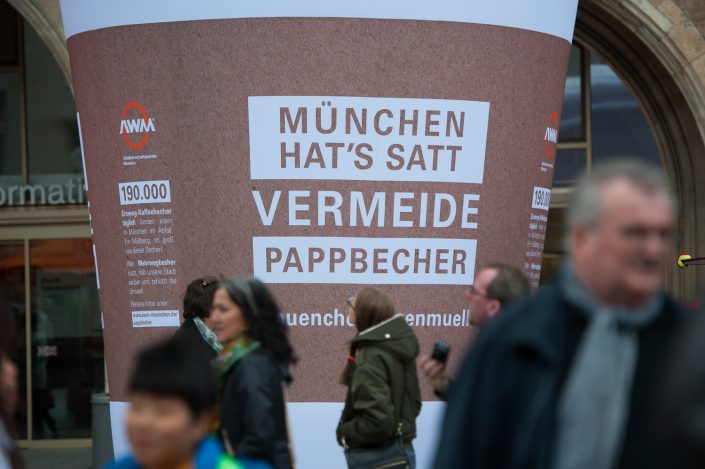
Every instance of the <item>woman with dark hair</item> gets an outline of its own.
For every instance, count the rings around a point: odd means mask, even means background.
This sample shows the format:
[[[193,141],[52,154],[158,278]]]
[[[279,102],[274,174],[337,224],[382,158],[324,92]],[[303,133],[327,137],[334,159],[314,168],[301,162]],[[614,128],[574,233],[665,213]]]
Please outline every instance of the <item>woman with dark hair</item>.
[[[419,352],[419,345],[415,334],[400,314],[396,316],[392,301],[382,292],[375,288],[364,288],[353,298],[348,299],[348,313],[358,332],[351,343],[347,364],[341,377],[341,383],[348,387],[345,404],[336,434],[339,443],[345,450],[350,465],[352,453],[367,449],[366,453],[396,444],[400,438],[405,450],[406,462],[398,467],[415,467],[415,457],[412,441],[416,436],[416,419],[422,407],[415,360]]]
[[[224,347],[216,359],[216,370],[220,378],[220,419],[217,430],[230,454],[237,457],[239,462],[249,469],[269,468],[288,469],[293,467],[289,447],[283,386],[285,382],[290,381],[288,367],[296,361],[287,336],[286,325],[281,321],[279,308],[273,296],[262,283],[254,279],[227,278],[221,281],[215,294],[210,318],[213,330]]]
[[[218,341],[214,332],[210,329],[208,321],[214,293],[218,285],[218,280],[210,276],[193,280],[187,287],[183,301],[183,313],[184,321],[179,329],[174,333],[172,340],[176,343],[202,354],[211,359],[215,358],[218,352],[222,350],[222,346]]]

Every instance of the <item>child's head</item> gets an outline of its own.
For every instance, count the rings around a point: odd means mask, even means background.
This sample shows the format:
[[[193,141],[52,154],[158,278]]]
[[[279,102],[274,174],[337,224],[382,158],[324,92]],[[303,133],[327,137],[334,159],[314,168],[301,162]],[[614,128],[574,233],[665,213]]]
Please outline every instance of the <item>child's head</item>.
[[[176,467],[193,456],[197,445],[208,433],[216,400],[216,381],[210,364],[206,359],[171,342],[165,342],[147,348],[139,354],[129,387],[131,401],[126,420],[127,434],[136,460],[145,468]]]

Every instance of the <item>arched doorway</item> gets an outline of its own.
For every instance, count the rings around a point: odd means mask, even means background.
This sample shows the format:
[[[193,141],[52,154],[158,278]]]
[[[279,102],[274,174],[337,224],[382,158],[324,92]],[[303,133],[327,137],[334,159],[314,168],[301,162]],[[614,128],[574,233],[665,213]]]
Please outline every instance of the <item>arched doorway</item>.
[[[705,240],[703,234],[705,217],[705,189],[699,189],[698,181],[705,173],[705,147],[697,117],[698,107],[702,111],[703,101],[700,97],[701,82],[692,79],[677,68],[685,59],[661,37],[650,31],[648,24],[635,17],[630,19],[621,7],[594,0],[585,3],[579,9],[575,31],[574,48],[583,51],[579,64],[586,79],[581,81],[583,95],[582,104],[590,110],[596,105],[609,105],[609,96],[600,96],[601,102],[596,103],[591,94],[595,90],[590,81],[596,74],[602,74],[598,79],[614,81],[610,74],[614,74],[630,90],[650,128],[642,131],[641,141],[653,140],[653,144],[645,143],[639,150],[641,156],[656,163],[649,145],[656,145],[664,169],[679,200],[676,241],[678,251],[693,253],[705,252]],[[560,180],[566,176],[557,163],[556,173],[553,221],[549,223],[546,258],[546,277],[550,276],[561,251],[563,232],[561,210],[567,203],[571,185]],[[692,269],[684,272],[677,269],[674,258],[673,268],[669,271],[667,288],[677,297],[687,302],[699,297],[698,287],[705,278],[705,272]],[[606,143],[593,131],[595,115],[587,121],[582,145],[575,142],[575,133],[568,120],[565,128],[561,125],[562,149],[573,152],[566,158],[572,161],[579,160],[581,150],[589,154]],[[566,90],[566,106],[570,106],[571,96],[570,74]],[[564,109],[564,117],[569,118],[570,108]],[[631,22],[639,24],[641,29],[630,27]],[[619,135],[611,135],[611,139],[618,139]],[[627,142],[631,136],[625,134],[624,138]],[[587,168],[593,159],[588,157]]]

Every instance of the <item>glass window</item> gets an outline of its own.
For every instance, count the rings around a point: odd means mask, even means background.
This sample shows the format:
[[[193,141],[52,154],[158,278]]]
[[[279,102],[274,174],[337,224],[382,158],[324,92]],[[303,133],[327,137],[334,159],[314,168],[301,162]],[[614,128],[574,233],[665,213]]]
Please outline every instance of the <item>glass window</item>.
[[[0,66],[16,66],[18,63],[18,50],[17,43],[18,36],[17,32],[18,26],[18,18],[14,9],[4,0],[0,0]]]
[[[587,162],[587,153],[585,149],[561,149],[560,146],[557,152],[556,163],[554,170],[554,187],[564,187],[572,185],[575,181],[586,168]]]
[[[27,137],[29,184],[34,185],[65,184],[72,180],[82,179],[82,162],[73,96],[67,82],[50,51],[32,28],[25,24],[24,33],[27,131]]]
[[[31,348],[32,364],[33,439],[62,438],[90,438],[91,424],[91,393],[104,390],[103,349],[102,332],[91,243],[88,239],[44,240],[30,242],[32,317]]]
[[[551,208],[547,225],[547,234],[544,248],[544,252],[549,253],[562,253],[564,249],[564,238],[566,218],[566,210],[562,208]]]
[[[630,157],[639,158],[660,167],[662,164],[654,136],[638,102],[623,82],[611,68],[596,54],[592,52],[590,65],[591,85],[592,143],[592,159],[593,163],[618,157]]]
[[[15,72],[0,73],[0,187],[19,184],[21,180],[20,107],[20,86],[19,73]],[[2,200],[2,193],[0,193],[0,206],[7,202]]]
[[[610,66],[598,55],[588,49],[572,45],[559,137],[553,184],[554,188],[570,189],[584,170],[599,162],[619,157],[638,158],[658,166],[662,165],[659,151],[652,131],[638,101]],[[565,252],[563,242],[567,229],[563,208],[550,207],[541,278],[542,284],[550,280],[557,272]],[[591,102],[588,107],[586,97],[582,91],[589,82]],[[590,63],[588,71],[581,63]]]
[[[561,209],[551,208],[548,217],[547,229],[541,273],[540,283],[544,284],[554,278],[557,274],[563,257],[564,247],[565,221],[565,209]]]
[[[582,49],[577,46],[571,46],[567,77],[565,87],[563,107],[561,114],[559,133],[559,142],[582,140],[584,137],[583,108],[581,62]]]
[[[10,311],[14,319],[16,330],[16,342],[12,348],[14,352],[12,358],[18,366],[19,378],[20,397],[15,417],[16,432],[19,439],[27,439],[27,403],[25,399],[26,393],[26,347],[24,329],[25,331],[25,291],[24,268],[24,244],[21,240],[13,242],[0,242],[0,308],[4,309],[4,313]]]

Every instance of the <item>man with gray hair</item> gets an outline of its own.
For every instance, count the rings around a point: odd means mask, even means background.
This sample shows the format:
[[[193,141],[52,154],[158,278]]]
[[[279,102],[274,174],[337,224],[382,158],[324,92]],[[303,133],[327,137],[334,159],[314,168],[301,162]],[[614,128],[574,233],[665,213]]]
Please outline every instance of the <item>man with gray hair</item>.
[[[578,183],[569,215],[568,259],[555,282],[540,289],[533,297],[512,307],[482,330],[456,382],[466,393],[451,393],[435,468],[455,468],[610,469],[682,467],[656,430],[654,391],[660,383],[662,359],[680,321],[680,310],[663,292],[665,273],[671,249],[674,207],[664,176],[657,170],[637,161],[614,161],[597,167]]]

